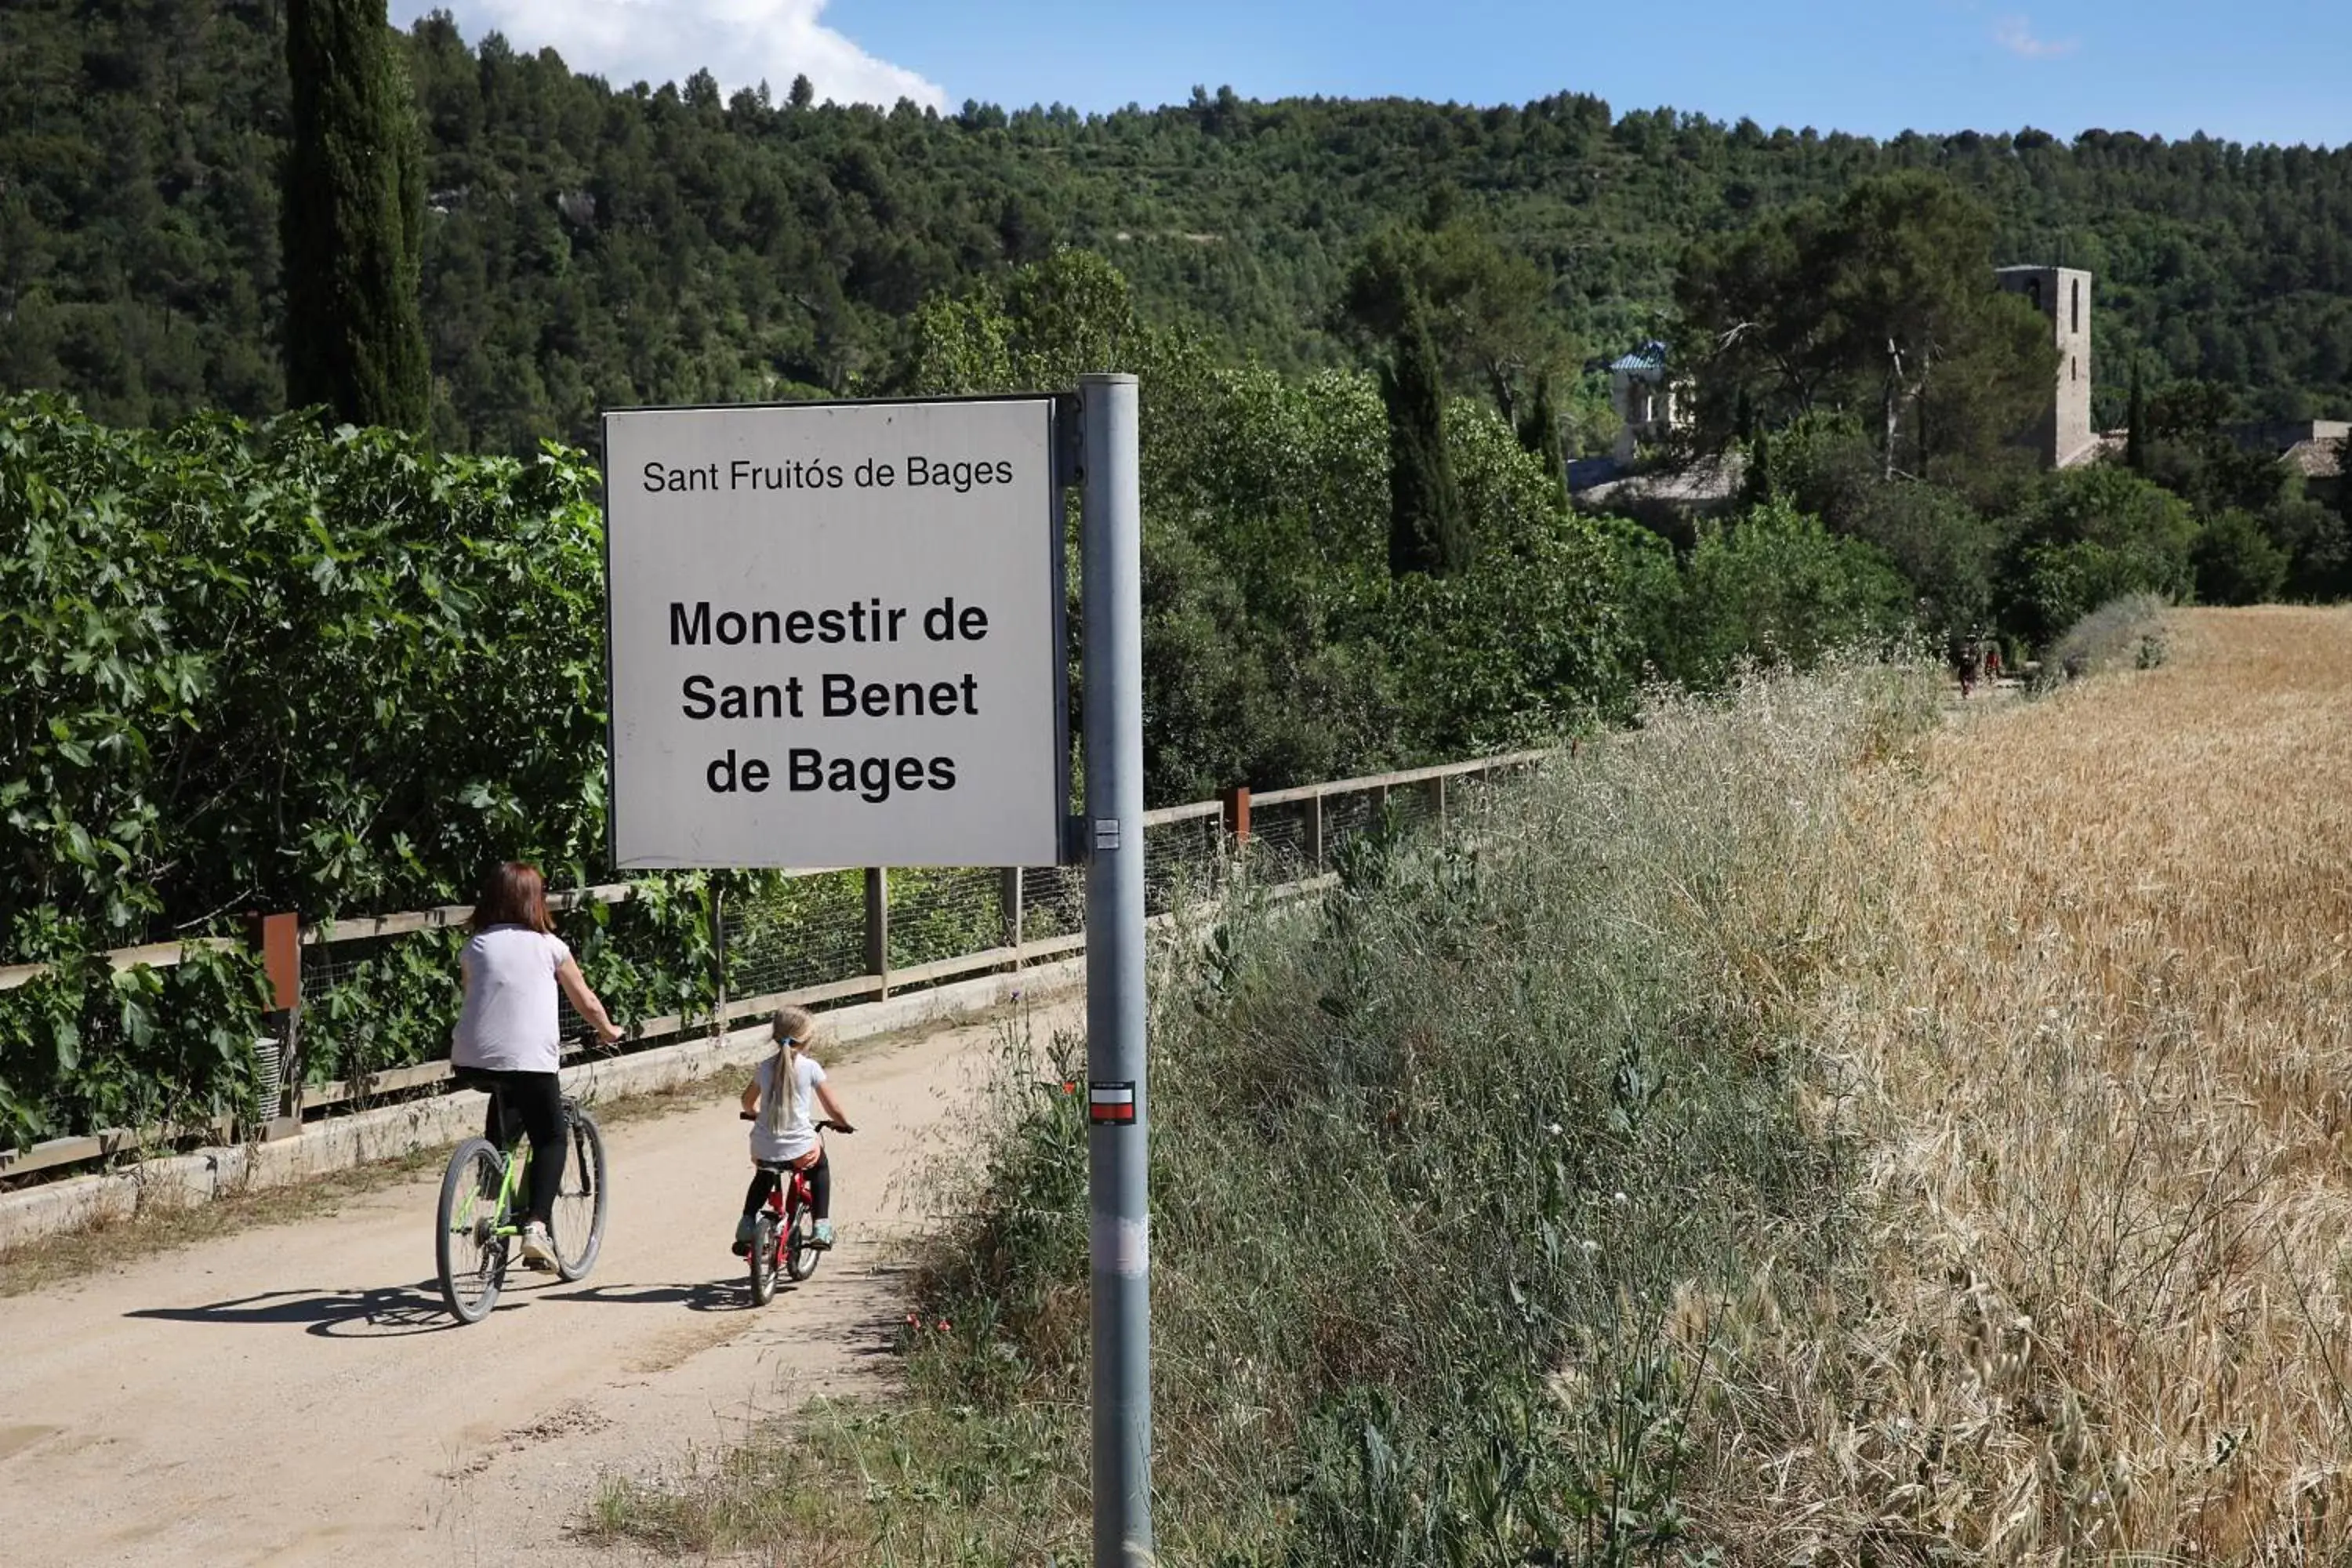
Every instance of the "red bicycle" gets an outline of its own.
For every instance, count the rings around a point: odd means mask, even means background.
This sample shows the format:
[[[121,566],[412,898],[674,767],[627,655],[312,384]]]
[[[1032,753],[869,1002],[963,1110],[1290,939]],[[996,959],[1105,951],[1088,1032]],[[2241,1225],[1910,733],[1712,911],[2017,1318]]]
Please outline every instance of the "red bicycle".
[[[780,1275],[800,1283],[814,1275],[824,1248],[816,1245],[813,1196],[806,1173],[784,1162],[761,1162],[760,1168],[779,1173],[782,1177],[757,1218],[748,1257],[751,1294],[755,1304],[764,1306],[772,1300]],[[814,1124],[820,1135],[828,1131],[846,1132],[851,1130],[827,1119]],[[745,1113],[743,1120],[751,1120],[755,1113]]]

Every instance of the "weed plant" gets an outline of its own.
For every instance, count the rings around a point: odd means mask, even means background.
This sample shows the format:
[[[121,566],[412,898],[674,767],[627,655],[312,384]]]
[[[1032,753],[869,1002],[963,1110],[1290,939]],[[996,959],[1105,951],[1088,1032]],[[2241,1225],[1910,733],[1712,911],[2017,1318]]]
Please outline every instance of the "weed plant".
[[[1163,1562],[1223,1564],[1628,1563],[1700,1561],[1682,1499],[1717,1298],[1828,1275],[1855,1234],[1845,1151],[1801,1115],[1801,1003],[1837,947],[1854,894],[1833,878],[1862,771],[1904,751],[1933,718],[1935,684],[1917,668],[1846,665],[1811,676],[1748,677],[1719,701],[1659,697],[1637,731],[1577,750],[1529,780],[1457,805],[1445,837],[1376,831],[1349,844],[1327,899],[1280,901],[1244,877],[1157,957],[1152,1002],[1156,1514]],[[902,1407],[833,1415],[731,1458],[694,1489],[607,1492],[601,1526],[683,1551],[751,1540],[856,1541],[859,1562],[1078,1563],[1087,1545],[1087,1133],[1073,1041],[1013,1042],[964,1169],[933,1177],[961,1217],[923,1245]],[[761,1495],[802,1498],[800,1515],[746,1505]],[[819,1530],[804,1515],[810,1495],[837,1500]]]
[[[2107,602],[2077,622],[2060,637],[2042,661],[2034,689],[2046,690],[2083,677],[2124,668],[2153,668],[2164,664],[2168,650],[2163,619],[2169,606],[2154,594],[2133,594]]]

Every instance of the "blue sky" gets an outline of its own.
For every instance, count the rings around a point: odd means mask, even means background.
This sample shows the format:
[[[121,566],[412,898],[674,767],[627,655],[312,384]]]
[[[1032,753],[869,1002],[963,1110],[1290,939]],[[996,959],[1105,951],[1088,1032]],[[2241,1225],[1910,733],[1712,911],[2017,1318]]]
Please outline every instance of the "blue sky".
[[[555,46],[575,66],[620,80],[675,79],[705,63],[730,87],[805,71],[826,96],[887,101],[904,95],[947,109],[971,98],[1013,106],[1057,100],[1090,110],[1183,100],[1193,85],[1230,85],[1244,95],[1407,96],[1472,102],[1520,101],[1566,89],[1599,94],[1618,110],[1664,104],[1720,118],[1872,133],[2036,126],[2068,137],[2086,127],[2337,145],[2352,141],[2352,0],[1831,0],[1808,5],[1728,0],[1604,4],[1474,0],[1450,5],[1392,0],[1201,0],[1150,5],[1091,0],[391,0],[401,23],[438,4],[455,12],[469,38],[499,26],[520,47]]]

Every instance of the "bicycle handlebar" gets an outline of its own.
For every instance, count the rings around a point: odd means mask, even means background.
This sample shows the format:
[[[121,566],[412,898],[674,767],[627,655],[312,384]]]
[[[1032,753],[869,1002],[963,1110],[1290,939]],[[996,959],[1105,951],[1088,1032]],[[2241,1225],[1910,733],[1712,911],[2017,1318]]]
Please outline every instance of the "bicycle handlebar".
[[[854,1128],[830,1120],[821,1120],[814,1123],[814,1129],[819,1131],[836,1131],[845,1134],[854,1134]],[[751,1121],[758,1120],[758,1112],[739,1110],[739,1120]]]

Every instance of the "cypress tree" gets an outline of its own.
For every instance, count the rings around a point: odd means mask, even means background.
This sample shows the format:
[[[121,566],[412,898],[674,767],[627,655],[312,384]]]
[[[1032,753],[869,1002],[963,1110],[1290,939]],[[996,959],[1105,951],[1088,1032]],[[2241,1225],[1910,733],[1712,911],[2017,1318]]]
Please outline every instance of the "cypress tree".
[[[2336,483],[2336,505],[2347,526],[2347,531],[2352,531],[2352,433],[2336,441],[2338,477]]]
[[[2138,358],[2134,356],[2129,384],[2126,458],[2127,467],[2134,471],[2143,470],[2146,463],[2147,419],[2141,366]]]
[[[289,406],[323,405],[339,421],[423,431],[430,415],[430,369],[418,298],[424,196],[423,146],[407,79],[396,56],[383,0],[289,0],[287,49],[291,88],[290,141],[285,168],[281,220],[287,304],[285,353]]]
[[[1546,473],[1563,499],[1568,495],[1566,462],[1560,432],[1560,423],[1554,402],[1549,372],[1538,376],[1532,406],[1519,431],[1522,445],[1543,463]]]
[[[1390,437],[1391,507],[1389,560],[1392,576],[1415,572],[1442,576],[1467,564],[1468,542],[1462,505],[1444,438],[1444,392],[1437,356],[1420,300],[1410,298],[1381,381]]]

